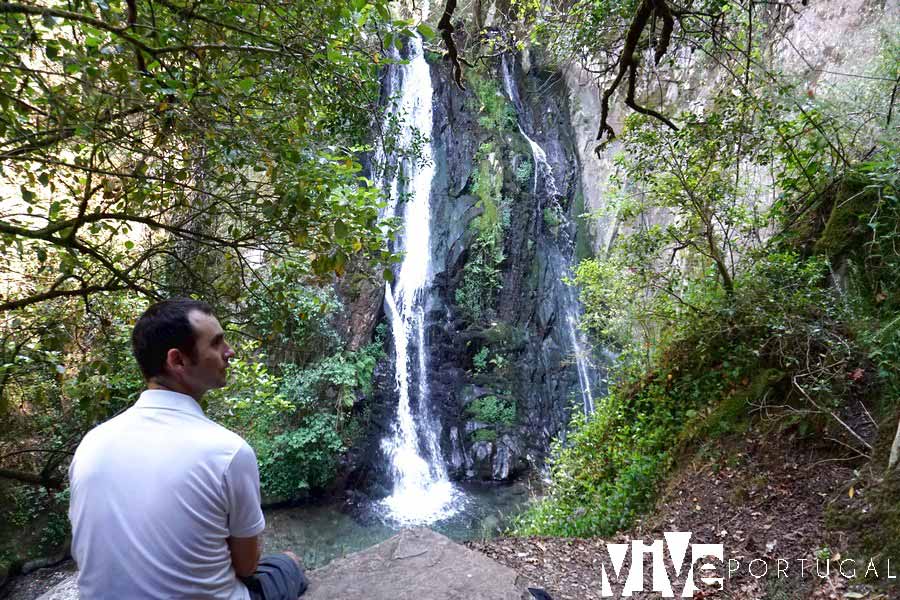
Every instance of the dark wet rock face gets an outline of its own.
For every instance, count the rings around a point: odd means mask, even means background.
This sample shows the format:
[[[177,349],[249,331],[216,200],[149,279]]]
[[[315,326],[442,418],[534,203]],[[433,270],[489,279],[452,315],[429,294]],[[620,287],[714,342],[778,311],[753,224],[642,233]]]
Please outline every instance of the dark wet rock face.
[[[477,101],[471,92],[461,92],[451,81],[445,64],[437,63],[432,70],[435,87],[435,154],[437,173],[432,190],[435,272],[428,343],[433,369],[431,387],[435,407],[439,405],[445,427],[444,444],[447,462],[456,478],[506,481],[544,460],[551,437],[562,431],[567,421],[570,395],[578,393],[578,381],[559,322],[561,273],[555,268],[561,254],[572,250],[560,247],[558,232],[548,230],[541,205],[555,201],[564,212],[572,206],[578,187],[578,164],[567,119],[566,91],[560,83],[547,87],[548,73],[516,74],[524,101],[522,121],[531,121],[530,126],[556,176],[559,197],[550,198],[528,177],[517,179],[515,166],[533,161],[526,140],[515,130],[499,134],[478,124]],[[476,176],[473,159],[489,143],[503,173],[500,196],[508,200],[508,221],[503,238],[502,286],[487,320],[470,323],[456,304],[455,290],[463,283],[465,262],[476,234],[471,221],[482,213],[474,189]],[[469,408],[478,398],[502,398],[515,404],[515,419],[512,424],[481,423]],[[479,373],[473,361],[474,355],[485,350],[496,363]],[[495,66],[496,88],[502,90],[499,61]]]
[[[532,69],[526,73],[512,61],[520,103],[514,107],[503,93],[502,65],[499,59],[485,75],[514,118],[501,130],[484,126],[478,99],[472,89],[462,91],[453,83],[448,65],[441,60],[431,65],[434,94],[433,154],[436,169],[431,192],[433,277],[427,300],[426,333],[431,404],[442,425],[441,446],[449,473],[456,479],[506,481],[544,463],[552,438],[564,431],[574,401],[580,402],[579,380],[562,310],[570,292],[561,281],[574,254],[580,188],[579,167],[567,104],[568,94],[560,74]],[[471,260],[478,230],[474,220],[483,213],[476,182],[488,147],[504,206],[503,259],[499,264],[501,287],[481,318],[473,318],[458,305],[457,291],[464,283],[466,262]],[[374,494],[386,486],[381,439],[387,434],[397,403],[393,370],[392,348],[377,371],[377,391],[368,401],[369,427],[366,441],[357,450],[356,482],[368,486]],[[542,147],[553,176],[553,194],[544,180],[536,183],[534,156],[523,131]],[[507,411],[501,419],[484,420],[484,406],[499,406]]]

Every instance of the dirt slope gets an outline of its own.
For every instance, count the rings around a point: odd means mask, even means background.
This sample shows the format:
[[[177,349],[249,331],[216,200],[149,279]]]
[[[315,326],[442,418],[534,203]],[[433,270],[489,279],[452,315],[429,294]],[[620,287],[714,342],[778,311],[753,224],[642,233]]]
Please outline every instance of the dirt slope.
[[[610,541],[662,539],[663,531],[691,531],[693,543],[723,543],[726,563],[730,558],[741,562],[740,570],[727,580],[721,592],[693,596],[754,600],[764,598],[779,600],[834,598],[900,599],[900,588],[885,588],[887,574],[881,571],[881,590],[862,583],[852,584],[839,574],[840,561],[847,559],[847,542],[843,534],[829,533],[825,526],[825,508],[836,500],[864,502],[863,493],[850,488],[854,475],[850,462],[808,441],[801,442],[775,433],[763,435],[754,430],[744,436],[710,444],[677,468],[668,481],[655,510],[626,535],[620,535]],[[554,600],[589,600],[600,597],[600,560],[606,553],[604,539],[575,540],[552,538],[503,538],[469,545],[519,571],[532,584],[546,589]],[[768,561],[767,575],[757,578],[748,573],[749,562],[759,558]],[[753,564],[754,574],[763,575],[763,562]],[[651,589],[648,560],[645,589]],[[648,593],[634,597],[657,598],[658,594]],[[847,562],[844,573],[851,574],[852,563]],[[818,577],[816,558],[821,572],[829,577]],[[862,564],[857,567],[860,575],[867,568]]]

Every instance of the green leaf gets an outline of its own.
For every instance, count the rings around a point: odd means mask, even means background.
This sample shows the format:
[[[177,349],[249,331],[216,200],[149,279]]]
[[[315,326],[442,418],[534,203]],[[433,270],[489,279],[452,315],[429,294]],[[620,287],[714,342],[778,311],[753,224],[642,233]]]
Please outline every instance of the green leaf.
[[[245,94],[249,94],[253,89],[256,82],[255,79],[247,77],[243,79],[238,82],[238,86]]]
[[[338,251],[333,258],[332,262],[335,273],[340,276],[344,274],[347,257],[342,251]]]
[[[342,241],[347,238],[348,233],[348,229],[346,225],[341,221],[339,220],[334,223],[334,234],[337,241]]]
[[[424,23],[420,23],[417,27],[417,30],[424,40],[428,41],[435,37],[435,31],[428,25]]]
[[[316,275],[323,275],[331,270],[331,258],[326,255],[322,255],[317,257],[313,260],[312,265],[313,270]]]

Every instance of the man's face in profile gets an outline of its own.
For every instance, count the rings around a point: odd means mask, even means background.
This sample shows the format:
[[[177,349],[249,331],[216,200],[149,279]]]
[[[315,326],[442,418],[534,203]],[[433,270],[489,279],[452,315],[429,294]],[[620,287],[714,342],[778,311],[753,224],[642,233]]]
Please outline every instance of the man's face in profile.
[[[187,384],[196,391],[204,392],[211,389],[220,388],[226,385],[228,361],[236,354],[225,340],[223,330],[218,320],[213,316],[196,310],[189,313],[188,318],[195,336],[194,356],[187,359],[185,365],[184,376]]]

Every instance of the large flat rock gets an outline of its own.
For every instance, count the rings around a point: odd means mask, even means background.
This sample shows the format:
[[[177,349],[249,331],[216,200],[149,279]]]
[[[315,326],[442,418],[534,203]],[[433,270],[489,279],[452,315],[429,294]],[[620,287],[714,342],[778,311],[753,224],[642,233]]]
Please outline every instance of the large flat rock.
[[[73,573],[38,597],[37,600],[79,600],[79,596],[76,578],[78,573]]]
[[[426,528],[417,528],[403,531],[380,544],[338,560],[310,573],[310,586],[303,600],[517,600],[531,598],[515,571]]]
[[[426,528],[404,530],[381,544],[337,560],[309,573],[310,586],[301,600],[523,600],[532,598],[515,571]],[[79,600],[74,574],[42,595],[37,600]]]

